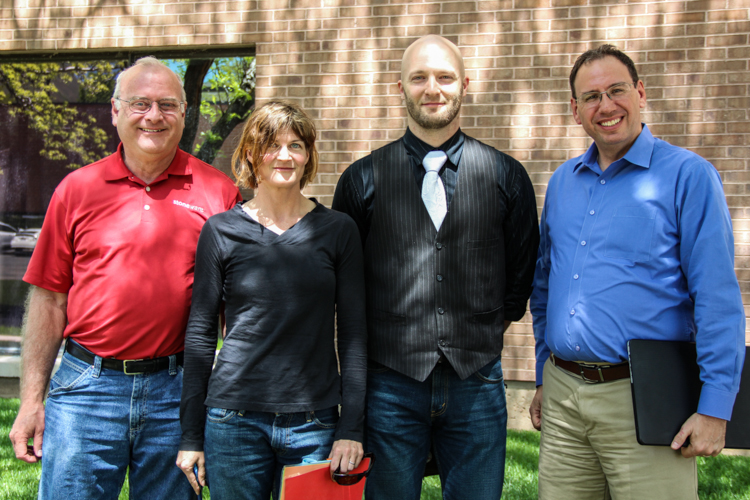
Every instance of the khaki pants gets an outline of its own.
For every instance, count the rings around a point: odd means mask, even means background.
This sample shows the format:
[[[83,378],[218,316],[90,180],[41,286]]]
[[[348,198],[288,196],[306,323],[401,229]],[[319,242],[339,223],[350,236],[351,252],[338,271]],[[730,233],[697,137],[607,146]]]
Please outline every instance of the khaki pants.
[[[546,500],[671,500],[686,500],[697,499],[697,469],[695,459],[686,459],[668,447],[638,445],[636,438],[630,384],[628,379],[596,384],[587,383],[548,362],[544,366],[541,441],[539,465],[539,500]]]

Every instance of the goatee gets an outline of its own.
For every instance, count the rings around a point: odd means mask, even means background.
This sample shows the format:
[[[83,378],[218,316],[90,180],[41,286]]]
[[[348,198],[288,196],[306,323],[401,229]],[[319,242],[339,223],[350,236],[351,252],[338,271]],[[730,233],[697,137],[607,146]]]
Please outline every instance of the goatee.
[[[462,94],[448,97],[443,112],[433,115],[428,115],[417,102],[408,97],[405,98],[407,112],[416,123],[424,129],[433,130],[444,128],[454,120],[458,114],[460,110],[462,102]]]

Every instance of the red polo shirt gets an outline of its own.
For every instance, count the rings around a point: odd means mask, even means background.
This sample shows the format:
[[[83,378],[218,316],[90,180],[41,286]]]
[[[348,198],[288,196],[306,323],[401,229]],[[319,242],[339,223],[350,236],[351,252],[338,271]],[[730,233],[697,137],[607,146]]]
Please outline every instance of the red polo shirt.
[[[57,187],[51,200],[39,239],[23,280],[46,290],[68,294],[67,325],[64,334],[100,356],[121,359],[149,358],[170,355],[184,350],[184,337],[191,301],[196,245],[202,226],[210,215],[226,211],[241,200],[238,189],[226,175],[211,166],[180,150],[166,171],[148,186],[129,171],[122,160],[122,143],[115,154],[70,173]]]

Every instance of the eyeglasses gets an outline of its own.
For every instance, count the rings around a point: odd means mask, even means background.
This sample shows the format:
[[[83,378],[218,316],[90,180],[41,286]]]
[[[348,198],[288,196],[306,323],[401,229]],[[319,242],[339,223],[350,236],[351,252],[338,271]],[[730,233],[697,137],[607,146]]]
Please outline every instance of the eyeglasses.
[[[363,460],[369,458],[369,464],[366,471],[357,473],[341,473],[339,467],[333,474],[333,479],[337,484],[347,486],[356,484],[362,479],[368,476],[372,468],[374,460],[374,453],[365,453],[363,459]]]
[[[580,107],[587,108],[591,108],[599,105],[605,93],[611,101],[616,102],[624,100],[628,96],[630,89],[635,87],[635,85],[630,83],[619,83],[614,85],[613,85],[603,92],[598,92],[594,91],[584,93],[578,97],[577,102]]]
[[[156,102],[161,113],[168,115],[175,114],[183,111],[183,106],[184,102],[173,99],[162,99],[157,101],[153,101],[147,98],[136,98],[129,100],[115,98],[119,101],[127,103],[128,107],[132,113],[139,114],[145,114],[151,110],[154,102]]]

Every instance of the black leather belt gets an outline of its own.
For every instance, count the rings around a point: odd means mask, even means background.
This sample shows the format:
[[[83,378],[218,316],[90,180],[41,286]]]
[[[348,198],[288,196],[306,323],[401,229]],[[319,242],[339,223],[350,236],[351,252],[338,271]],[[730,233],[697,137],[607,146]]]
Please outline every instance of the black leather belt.
[[[610,365],[603,365],[580,363],[560,359],[551,354],[550,359],[553,364],[579,377],[584,381],[590,383],[597,383],[614,381],[631,377],[628,362]]]
[[[121,360],[110,358],[102,358],[101,366],[104,368],[119,371],[129,375],[133,375],[161,371],[169,368],[169,356],[156,358],[132,360]],[[67,340],[65,349],[70,355],[89,364],[94,364],[96,355],[79,344],[69,339]],[[177,365],[182,366],[185,352],[178,352],[176,356]]]

